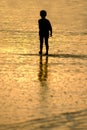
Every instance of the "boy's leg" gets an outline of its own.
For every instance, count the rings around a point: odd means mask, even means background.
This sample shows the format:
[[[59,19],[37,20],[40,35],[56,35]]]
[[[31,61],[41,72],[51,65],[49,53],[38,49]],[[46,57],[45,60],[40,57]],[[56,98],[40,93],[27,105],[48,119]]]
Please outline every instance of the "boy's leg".
[[[43,37],[40,36],[40,50],[39,54],[42,54],[43,44]]]
[[[46,49],[46,54],[48,54],[49,47],[48,42],[48,37],[45,37],[45,41]]]

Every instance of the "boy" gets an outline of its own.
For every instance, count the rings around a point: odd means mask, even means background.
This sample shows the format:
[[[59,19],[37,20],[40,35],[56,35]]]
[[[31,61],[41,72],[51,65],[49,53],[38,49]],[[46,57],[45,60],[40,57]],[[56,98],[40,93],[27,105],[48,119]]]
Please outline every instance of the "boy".
[[[45,40],[46,51],[46,55],[48,55],[48,51],[49,47],[48,43],[49,33],[50,31],[50,36],[52,36],[52,27],[49,20],[45,18],[47,14],[48,13],[44,10],[41,10],[40,13],[41,19],[38,20],[39,27],[39,31],[40,43],[40,49],[39,54],[42,54],[43,44],[43,40]]]

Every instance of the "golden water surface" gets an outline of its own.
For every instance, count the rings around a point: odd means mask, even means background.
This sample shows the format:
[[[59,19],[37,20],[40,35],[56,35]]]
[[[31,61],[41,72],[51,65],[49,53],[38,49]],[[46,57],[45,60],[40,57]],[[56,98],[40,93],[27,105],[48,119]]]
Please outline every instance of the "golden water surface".
[[[87,4],[86,0],[48,0],[44,1],[38,0],[1,0],[0,3],[0,130],[87,130],[87,20],[86,13]],[[39,56],[39,46],[38,27],[39,11],[42,9],[46,9],[48,14],[47,17],[51,21],[53,29],[53,37],[49,39],[49,45],[50,47],[48,56]],[[45,54],[45,45],[43,51]]]

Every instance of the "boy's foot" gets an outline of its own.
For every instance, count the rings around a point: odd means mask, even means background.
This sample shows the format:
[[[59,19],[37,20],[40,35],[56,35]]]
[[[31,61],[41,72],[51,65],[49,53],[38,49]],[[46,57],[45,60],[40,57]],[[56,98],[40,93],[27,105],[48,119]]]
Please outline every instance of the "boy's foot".
[[[43,53],[39,51],[40,56],[41,54]]]
[[[48,53],[45,53],[45,55],[48,55]]]

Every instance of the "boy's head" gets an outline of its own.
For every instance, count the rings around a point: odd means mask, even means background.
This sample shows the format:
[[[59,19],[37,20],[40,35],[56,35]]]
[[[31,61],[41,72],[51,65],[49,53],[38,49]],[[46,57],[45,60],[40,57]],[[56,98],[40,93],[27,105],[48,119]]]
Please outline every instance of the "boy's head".
[[[45,18],[47,14],[48,13],[44,10],[41,10],[40,12],[40,16],[43,18]]]

